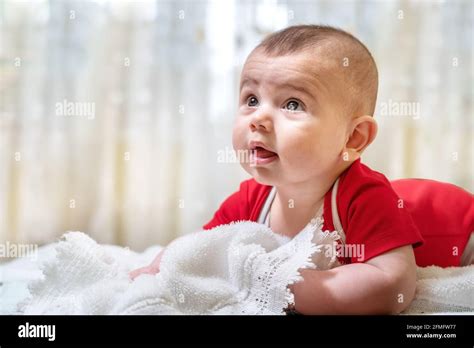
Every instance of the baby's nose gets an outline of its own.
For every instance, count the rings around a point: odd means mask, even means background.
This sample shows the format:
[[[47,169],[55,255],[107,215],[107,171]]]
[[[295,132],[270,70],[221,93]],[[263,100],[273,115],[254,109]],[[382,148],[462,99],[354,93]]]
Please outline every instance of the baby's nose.
[[[270,132],[273,128],[273,118],[270,112],[264,109],[265,110],[260,110],[255,113],[252,117],[249,126],[251,131],[257,131],[257,130]]]

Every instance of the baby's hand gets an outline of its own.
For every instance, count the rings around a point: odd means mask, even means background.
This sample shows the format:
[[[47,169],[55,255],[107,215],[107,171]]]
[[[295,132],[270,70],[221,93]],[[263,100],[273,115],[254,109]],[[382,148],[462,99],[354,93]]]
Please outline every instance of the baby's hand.
[[[143,274],[148,274],[153,275],[158,273],[159,271],[159,267],[157,268],[151,265],[147,265],[149,266],[142,267],[132,271],[129,274],[130,279],[133,280],[137,277]]]
[[[158,273],[160,270],[160,265],[162,256],[165,250],[165,248],[163,248],[149,266],[142,267],[132,271],[128,274],[132,281],[133,280],[137,277],[143,274],[149,274],[153,275]]]

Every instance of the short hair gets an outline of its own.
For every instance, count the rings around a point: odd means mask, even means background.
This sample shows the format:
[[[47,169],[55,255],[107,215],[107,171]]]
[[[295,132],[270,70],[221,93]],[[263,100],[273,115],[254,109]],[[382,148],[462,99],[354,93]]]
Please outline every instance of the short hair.
[[[262,49],[264,53],[270,56],[279,56],[313,50],[320,48],[323,56],[331,59],[335,62],[334,66],[344,68],[343,81],[347,84],[350,98],[347,105],[349,113],[359,115],[374,115],[378,86],[378,73],[375,61],[367,47],[359,40],[348,32],[338,28],[322,25],[298,25],[289,27],[271,34],[264,39],[253,51]]]

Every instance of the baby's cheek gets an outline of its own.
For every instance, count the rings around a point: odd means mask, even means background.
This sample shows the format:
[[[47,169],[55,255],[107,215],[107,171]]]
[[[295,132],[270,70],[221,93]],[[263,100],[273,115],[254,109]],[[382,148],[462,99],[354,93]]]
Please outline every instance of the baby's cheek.
[[[311,171],[313,172],[319,168],[325,167],[325,163],[328,162],[328,157],[331,157],[331,151],[334,151],[326,146],[325,146],[324,142],[320,142],[317,135],[314,135],[313,138],[308,139],[301,136],[289,139],[284,153],[284,161],[290,165],[288,166],[300,171]]]
[[[242,123],[241,121],[236,121],[233,128],[232,135],[232,142],[234,150],[244,149],[245,145],[245,140],[246,142],[245,135],[245,127]]]
[[[290,158],[305,160],[303,159],[311,158],[315,156],[319,150],[318,143],[316,139],[317,135],[309,135],[303,132],[290,135],[286,137],[285,146],[285,151]]]

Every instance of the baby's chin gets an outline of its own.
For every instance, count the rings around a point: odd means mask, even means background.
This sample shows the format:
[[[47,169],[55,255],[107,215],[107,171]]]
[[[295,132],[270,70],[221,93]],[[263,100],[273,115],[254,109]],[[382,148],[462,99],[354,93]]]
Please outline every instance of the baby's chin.
[[[247,166],[244,166],[245,171],[250,174],[255,181],[260,184],[270,186],[277,186],[278,182],[279,172],[275,172],[274,170],[270,170],[269,168],[261,167],[255,167],[251,168]]]

